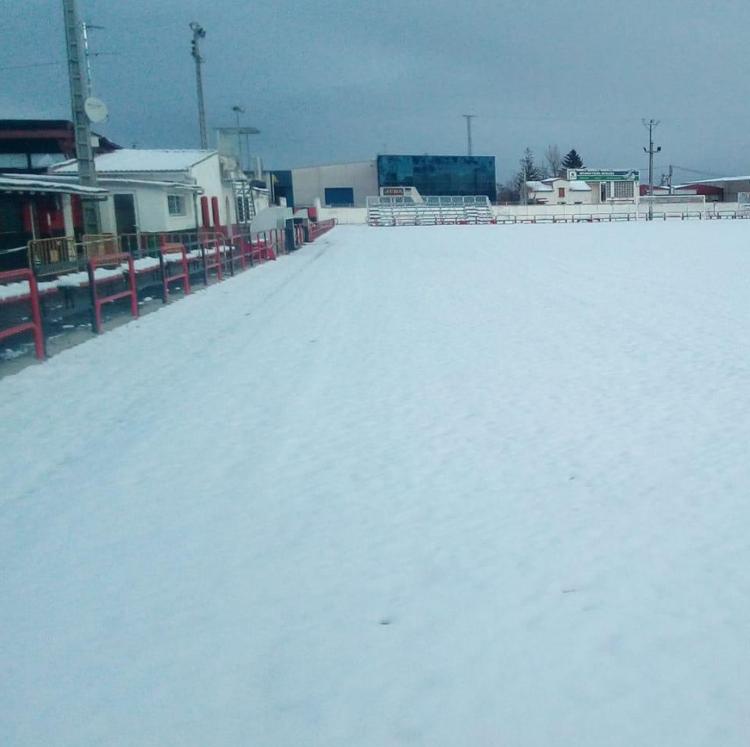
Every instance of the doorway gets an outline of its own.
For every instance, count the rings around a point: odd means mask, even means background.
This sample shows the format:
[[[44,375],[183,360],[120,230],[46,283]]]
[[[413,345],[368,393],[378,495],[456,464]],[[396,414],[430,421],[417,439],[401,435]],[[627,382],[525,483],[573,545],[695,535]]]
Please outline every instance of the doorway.
[[[116,194],[113,196],[114,202],[115,219],[117,235],[128,234],[133,234],[137,233],[137,227],[134,194]]]

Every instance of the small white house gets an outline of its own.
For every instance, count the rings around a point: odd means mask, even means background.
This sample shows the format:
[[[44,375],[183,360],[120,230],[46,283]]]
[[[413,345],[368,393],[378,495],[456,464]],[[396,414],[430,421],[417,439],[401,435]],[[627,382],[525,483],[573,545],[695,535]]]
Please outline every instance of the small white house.
[[[110,192],[110,197],[100,206],[102,232],[123,234],[141,232],[174,232],[194,229],[198,226],[211,225],[225,225],[251,221],[246,201],[256,195],[262,198],[262,191],[249,189],[245,176],[237,169],[236,163],[212,150],[173,150],[121,149],[95,157],[98,182]],[[62,176],[77,174],[77,162],[73,160],[54,167],[52,173]],[[213,214],[218,211],[218,222]]]
[[[526,182],[527,202],[534,204],[563,205],[613,204],[622,203],[638,203],[640,194],[639,185],[639,171],[635,169],[568,169],[565,176]]]
[[[526,181],[527,195],[527,201],[531,204],[546,204],[553,205],[576,204],[590,204],[594,201],[592,187],[585,182],[576,180],[571,181],[563,178],[552,178],[539,181]]]

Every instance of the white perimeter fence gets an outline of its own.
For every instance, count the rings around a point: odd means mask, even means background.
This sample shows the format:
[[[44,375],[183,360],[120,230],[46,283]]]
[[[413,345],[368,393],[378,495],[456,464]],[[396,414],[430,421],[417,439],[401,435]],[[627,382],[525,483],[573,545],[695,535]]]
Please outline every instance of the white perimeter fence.
[[[493,205],[492,210],[497,223],[544,223],[634,221],[648,219],[648,203],[644,200],[639,204],[583,205]],[[750,218],[750,206],[736,203],[722,203],[664,202],[655,200],[653,207],[654,220],[681,219],[727,219]],[[339,224],[367,224],[367,208],[361,208],[321,208],[319,214],[321,219],[335,218]]]

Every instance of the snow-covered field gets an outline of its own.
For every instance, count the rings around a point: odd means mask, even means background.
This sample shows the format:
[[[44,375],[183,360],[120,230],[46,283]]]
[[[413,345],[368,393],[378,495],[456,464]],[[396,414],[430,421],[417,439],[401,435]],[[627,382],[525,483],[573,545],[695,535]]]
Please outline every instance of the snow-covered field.
[[[256,745],[260,747],[448,746],[577,747],[745,747],[750,731],[750,222],[724,223],[402,228],[339,227],[312,246],[199,293],[0,382],[0,745]]]

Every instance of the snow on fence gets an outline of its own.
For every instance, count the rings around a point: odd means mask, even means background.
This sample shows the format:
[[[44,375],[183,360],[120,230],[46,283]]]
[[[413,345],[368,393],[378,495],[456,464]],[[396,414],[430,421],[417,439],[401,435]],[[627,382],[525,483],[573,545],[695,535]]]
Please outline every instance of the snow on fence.
[[[43,360],[45,356],[44,338],[39,299],[39,293],[36,278],[30,269],[0,272],[0,287],[9,284],[17,285],[13,293],[0,296],[0,303],[6,304],[28,302],[31,308],[31,320],[22,317],[21,321],[0,330],[0,340],[30,332],[33,336],[36,356],[39,360]]]

